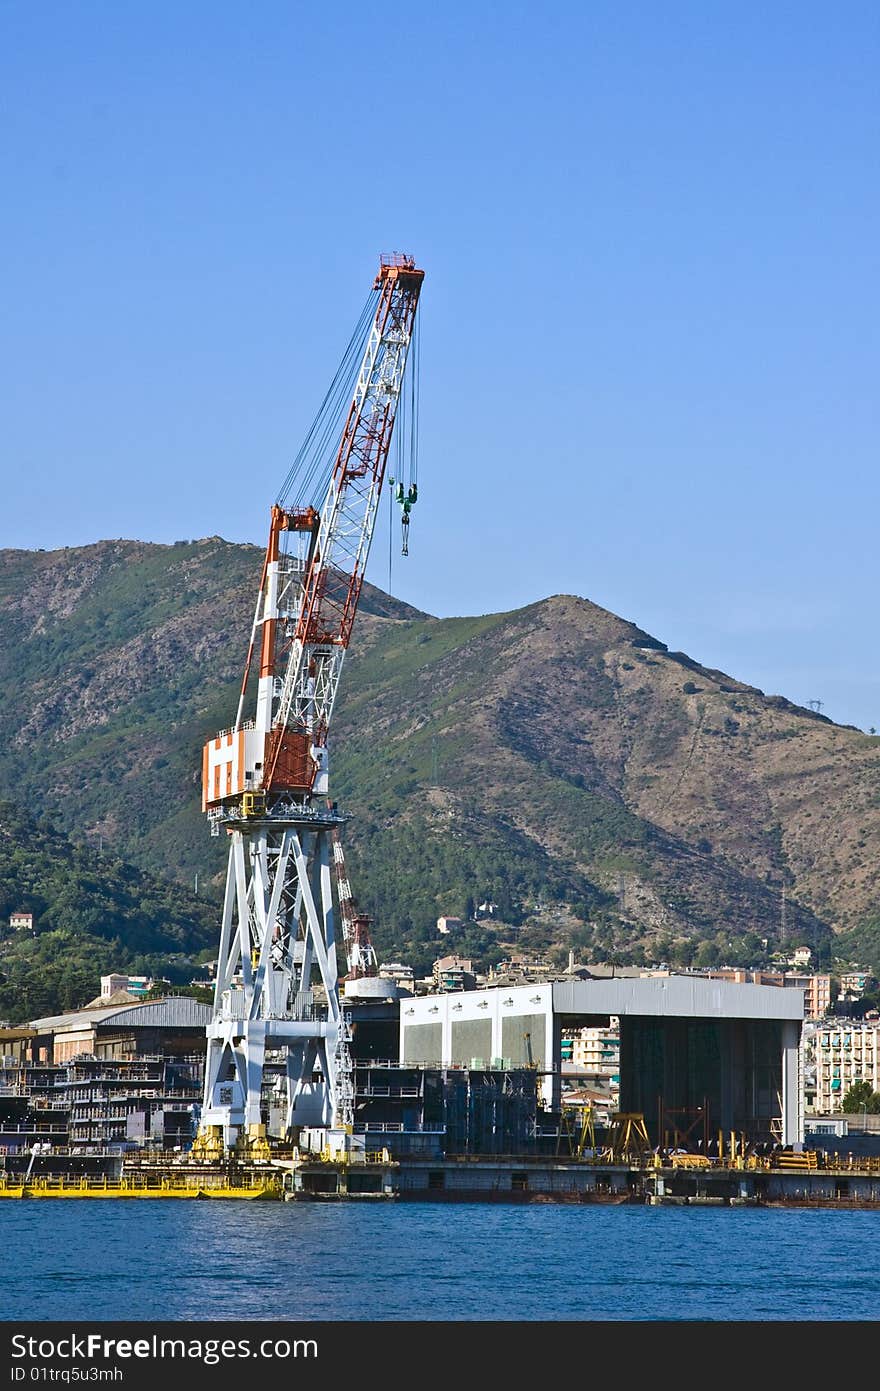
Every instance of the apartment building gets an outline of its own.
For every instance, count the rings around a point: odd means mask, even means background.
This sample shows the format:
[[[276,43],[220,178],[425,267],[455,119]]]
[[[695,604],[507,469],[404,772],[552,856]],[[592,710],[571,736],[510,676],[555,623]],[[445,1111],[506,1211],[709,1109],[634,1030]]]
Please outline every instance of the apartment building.
[[[154,983],[153,979],[146,976],[136,976],[120,973],[112,973],[100,977],[101,987],[101,1000],[110,1000],[117,992],[121,991],[133,996],[140,998],[146,995]]]
[[[456,916],[442,915],[437,918],[437,930],[439,934],[444,935],[461,931],[465,925],[461,918]]]
[[[572,1031],[564,1031],[562,1039],[563,1059],[571,1062],[573,1070],[619,1081],[620,1047],[619,1018],[611,1015],[608,1025],[603,1027],[586,1026]]]
[[[393,982],[404,990],[414,991],[414,971],[412,966],[401,962],[392,961],[379,963],[379,977]]]
[[[841,995],[846,996],[859,997],[869,990],[874,989],[877,983],[876,979],[870,972],[862,970],[854,970],[841,974],[840,979]]]
[[[867,1082],[874,1091],[880,1091],[880,1021],[826,1020],[816,1027],[809,1044],[805,1038],[805,1067],[811,1071],[815,1068],[815,1097],[813,1108],[817,1114],[824,1115],[842,1111],[842,1098],[854,1083]]]
[[[433,965],[433,982],[436,989],[445,992],[450,991],[473,990],[476,986],[476,978],[471,960],[452,955],[436,959]]]
[[[831,978],[829,974],[799,975],[789,972],[784,975],[782,984],[787,987],[804,988],[804,1015],[805,1019],[822,1020],[831,1010]],[[770,983],[765,977],[765,983]]]
[[[609,1016],[608,1024],[603,1026],[588,1026],[572,1029],[563,1029],[561,1036],[561,1061],[563,1074],[568,1073],[576,1087],[576,1091],[566,1090],[565,1095],[569,1101],[576,1098],[589,1101],[593,1108],[594,1118],[597,1124],[608,1124],[612,1113],[618,1109],[620,1090],[620,1025],[618,1016]]]

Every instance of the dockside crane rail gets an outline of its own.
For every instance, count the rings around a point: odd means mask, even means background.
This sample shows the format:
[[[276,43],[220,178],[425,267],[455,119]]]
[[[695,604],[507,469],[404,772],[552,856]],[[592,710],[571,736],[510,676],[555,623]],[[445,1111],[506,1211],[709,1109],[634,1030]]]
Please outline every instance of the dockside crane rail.
[[[337,1129],[350,1108],[341,1105],[338,1062],[345,1023],[340,1014],[329,844],[344,818],[329,799],[328,736],[344,660],[352,636],[399,407],[417,360],[410,352],[424,273],[409,255],[382,256],[372,290],[322,406],[271,510],[269,532],[234,725],[208,742],[203,753],[203,806],[214,834],[228,833],[230,844],[213,1012],[209,1027],[204,1102],[197,1151],[207,1155],[247,1146],[254,1155],[268,1151],[266,1124],[261,1109],[261,1088],[267,1052],[282,1060],[286,1082],[286,1106],[279,1139],[304,1127]],[[404,410],[411,472],[418,388],[409,382],[410,410]],[[327,1004],[320,1010],[312,988],[320,986]]]

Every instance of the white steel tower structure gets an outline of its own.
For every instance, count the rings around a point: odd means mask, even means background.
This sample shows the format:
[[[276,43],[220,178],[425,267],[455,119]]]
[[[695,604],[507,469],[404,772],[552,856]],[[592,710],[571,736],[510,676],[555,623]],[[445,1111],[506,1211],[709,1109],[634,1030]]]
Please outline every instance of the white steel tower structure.
[[[196,1151],[218,1154],[235,1146],[265,1151],[268,1142],[260,1103],[266,1053],[283,1058],[286,1083],[284,1137],[304,1126],[350,1129],[352,1104],[347,1022],[340,1013],[337,949],[331,888],[331,835],[343,819],[329,799],[328,734],[344,658],[351,638],[399,404],[424,273],[408,256],[383,257],[369,300],[329,393],[288,479],[301,489],[292,506],[283,492],[274,505],[235,723],[204,746],[202,801],[214,834],[228,834],[229,853],[213,1011],[209,1024],[204,1099]],[[323,501],[307,494],[323,488]]]

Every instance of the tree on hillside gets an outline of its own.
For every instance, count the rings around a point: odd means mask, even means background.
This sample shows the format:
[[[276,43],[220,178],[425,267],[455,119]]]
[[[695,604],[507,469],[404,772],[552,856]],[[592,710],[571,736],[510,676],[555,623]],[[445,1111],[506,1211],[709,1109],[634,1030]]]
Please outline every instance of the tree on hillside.
[[[714,941],[707,941],[700,944],[693,958],[693,965],[699,969],[712,968],[720,965],[721,954],[718,947]]]
[[[214,988],[209,985],[173,985],[167,980],[163,983],[154,984],[146,993],[144,997],[147,1000],[160,1000],[170,996],[179,997],[184,996],[192,998],[201,1003],[212,1004],[214,997]]]
[[[673,966],[688,968],[692,965],[696,951],[696,944],[691,940],[686,939],[674,942],[669,954],[669,961]]]
[[[858,1114],[864,1108],[867,1113],[874,1114],[880,1114],[880,1093],[874,1091],[869,1082],[861,1081],[852,1084],[842,1099],[841,1107],[844,1114]]]

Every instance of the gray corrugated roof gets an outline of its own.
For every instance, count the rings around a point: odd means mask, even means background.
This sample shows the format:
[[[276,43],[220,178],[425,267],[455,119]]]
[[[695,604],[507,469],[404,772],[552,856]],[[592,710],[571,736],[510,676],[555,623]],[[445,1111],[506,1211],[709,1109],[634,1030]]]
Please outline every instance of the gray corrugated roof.
[[[51,1031],[66,1027],[80,1026],[87,1027],[94,1021],[102,1017],[107,1017],[120,1010],[120,1006],[104,1006],[69,1012],[55,1016],[49,1016],[31,1021],[30,1027],[45,1031]]]
[[[204,1027],[211,1018],[212,1007],[187,996],[180,996],[122,1008],[111,1016],[114,1025],[135,1025],[139,1027]]]
[[[112,1023],[113,1027],[205,1027],[211,1016],[211,1007],[186,996],[182,996],[132,1005],[110,1006],[74,1011],[31,1021],[31,1027],[44,1032],[59,1032],[89,1027],[96,1022],[104,1024]]]
[[[696,1018],[760,1019],[803,1021],[804,993],[801,989],[739,983],[701,977],[669,976],[540,983],[419,997],[400,1001],[402,1025],[425,1023],[430,1015],[449,1019],[451,1007],[457,1009],[461,1021],[477,1019],[479,1011],[491,1008],[495,1015],[530,1013],[534,1010],[558,1015],[630,1015]]]
[[[668,977],[621,978],[552,984],[554,1013],[600,1013],[684,1017],[803,1020],[804,992],[797,988],[781,988],[776,986],[739,983],[716,979],[675,975]]]

